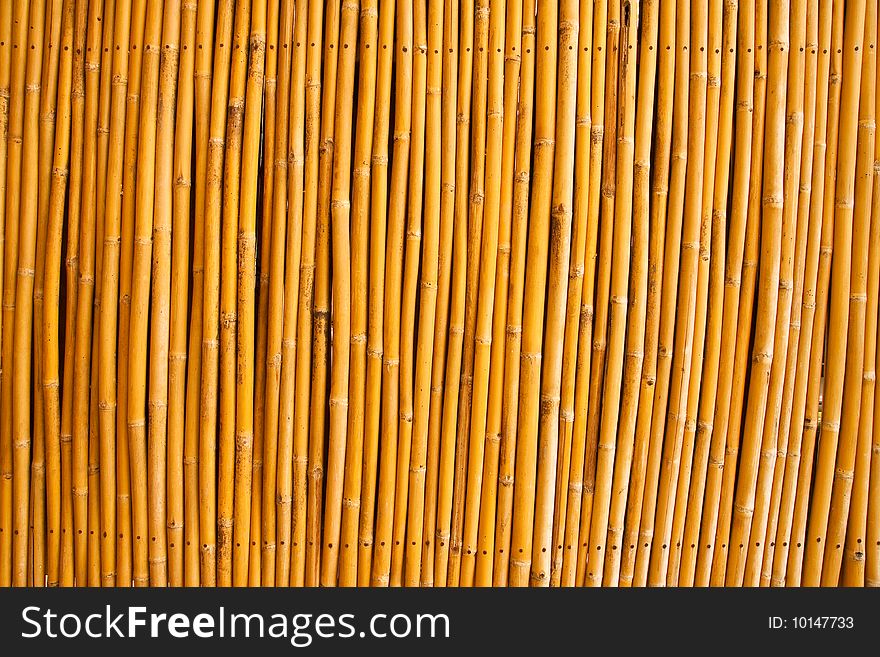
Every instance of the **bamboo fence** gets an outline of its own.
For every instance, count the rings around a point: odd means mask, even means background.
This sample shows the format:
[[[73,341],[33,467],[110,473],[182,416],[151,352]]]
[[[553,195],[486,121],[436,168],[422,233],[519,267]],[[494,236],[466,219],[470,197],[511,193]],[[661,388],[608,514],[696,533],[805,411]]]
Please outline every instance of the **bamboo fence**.
[[[878,0],[8,0],[0,12],[0,586],[880,586],[880,388],[876,387],[880,269],[880,139],[876,138]]]

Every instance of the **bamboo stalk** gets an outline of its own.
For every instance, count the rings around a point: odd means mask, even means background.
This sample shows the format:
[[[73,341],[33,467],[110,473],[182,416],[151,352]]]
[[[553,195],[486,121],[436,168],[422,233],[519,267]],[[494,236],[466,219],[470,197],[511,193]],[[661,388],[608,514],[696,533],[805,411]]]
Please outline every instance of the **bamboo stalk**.
[[[832,259],[829,314],[836,319],[828,327],[826,366],[823,388],[822,405],[822,438],[818,446],[818,456],[807,530],[802,584],[809,587],[827,583],[824,559],[834,476],[844,400],[845,376],[847,370],[847,346],[850,320],[844,320],[849,314],[852,274],[850,257]],[[840,103],[841,120],[838,147],[837,173],[835,181],[834,232],[833,244],[838,253],[851,254],[853,239],[853,204],[856,169],[855,165],[858,123],[850,118],[858,115],[860,78],[852,72],[861,71],[865,2],[854,3],[846,13],[843,40],[843,80],[841,84]],[[852,405],[860,403],[860,396],[853,393],[846,406],[846,418],[857,423],[858,413]],[[854,350],[855,361],[852,366],[861,372],[863,356],[862,346],[859,342]],[[856,335],[860,331],[858,315],[852,321]],[[857,290],[856,304],[864,300],[863,294]],[[854,430],[847,425],[850,432],[845,434],[847,443]]]
[[[261,584],[268,586],[289,583],[293,435],[291,423],[284,426],[286,430],[279,433],[280,392],[283,363],[291,364],[282,355],[283,330],[295,330],[295,322],[284,322],[284,316],[292,310],[285,301],[284,268],[286,233],[286,214],[288,171],[288,128],[290,102],[282,102],[290,93],[291,63],[295,54],[292,46],[294,19],[294,1],[287,0],[281,8],[281,19],[278,35],[279,54],[277,66],[277,97],[282,100],[273,110],[270,80],[266,79],[266,100],[267,108],[265,134],[268,142],[270,131],[274,134],[272,147],[274,159],[265,163],[272,172],[272,197],[264,196],[264,204],[270,207],[271,222],[269,243],[264,245],[263,262],[268,264],[269,290],[260,289],[261,303],[264,292],[268,297],[264,377],[262,436],[262,499]],[[303,47],[300,40],[295,52],[302,60]],[[258,360],[255,379],[259,391],[260,385]],[[287,270],[298,275],[299,268],[294,264]],[[292,387],[289,381],[286,388],[292,401]],[[294,300],[299,285],[291,287]],[[270,119],[275,118],[275,125],[270,127]],[[257,437],[253,448],[257,454]],[[297,206],[301,217],[302,203]]]
[[[341,523],[341,538],[342,548],[339,559],[339,586],[354,586],[357,582],[358,551],[357,546],[360,504],[363,487],[363,473],[365,446],[367,343],[370,258],[370,211],[372,176],[371,166],[376,108],[379,14],[378,2],[371,0],[364,2],[360,12],[360,43],[358,57],[360,61],[357,93],[360,100],[355,133],[354,166],[352,171],[351,234],[351,276],[350,351],[349,406]]]
[[[429,424],[431,400],[432,366],[437,314],[437,292],[440,264],[441,206],[441,178],[444,166],[448,172],[452,152],[448,147],[450,137],[454,138],[452,116],[442,121],[442,49],[444,37],[444,3],[434,0],[428,3],[427,16],[427,47],[425,116],[424,237],[422,244],[422,272],[420,284],[418,341],[415,355],[413,440],[408,477],[409,500],[406,524],[405,577],[402,583],[408,586],[419,586],[421,579],[423,521],[425,514],[425,482],[428,456]]]
[[[394,53],[395,2],[384,2],[380,8],[378,44],[382,46],[378,54],[376,94],[376,111],[371,159],[369,295],[364,430],[364,447],[358,533],[357,583],[360,587],[369,585],[371,579],[380,423],[384,328],[384,279],[387,223],[388,181],[388,146],[393,57]]]
[[[553,396],[552,389],[541,384],[542,331],[548,262],[556,124],[555,118],[557,7],[542,3],[538,8],[537,55],[536,76],[538,80],[534,135],[535,175],[532,191],[525,285],[525,296],[520,367],[519,410],[517,424],[523,442],[518,444],[515,471],[514,505],[509,582],[510,586],[528,586],[531,578],[537,583],[544,583],[549,576],[549,562],[539,561],[538,550],[547,548],[548,520],[552,523],[552,495],[550,501],[551,513],[547,514],[547,496],[551,481],[547,476],[555,472],[555,454],[547,455],[547,449],[554,449],[555,436],[547,437],[539,432],[539,410],[558,402],[558,395]],[[554,265],[565,277],[568,266],[560,240],[565,244],[570,237],[562,237],[570,218],[554,217]],[[577,36],[571,5],[566,5],[563,28],[563,43]],[[571,59],[562,73],[566,101],[573,93]],[[560,170],[571,139],[566,136]],[[552,297],[559,304],[558,285]],[[552,376],[548,373],[546,386],[552,386]],[[557,416],[551,420],[558,430],[558,405]],[[553,461],[548,465],[543,461],[549,455]],[[536,542],[533,529],[540,527]],[[539,439],[545,447],[539,452]],[[544,467],[538,472],[539,459]]]
[[[455,250],[448,252],[449,245],[454,243],[456,184],[457,123],[456,106],[458,96],[457,43],[458,3],[444,3],[442,57],[441,139],[442,159],[441,163],[440,232],[438,251],[438,291],[436,305],[434,343],[432,350],[430,415],[428,419],[428,429],[423,531],[424,543],[420,556],[421,586],[434,586],[435,553],[437,549],[436,534],[438,523],[441,456],[441,432],[444,413],[444,398],[446,379],[447,338],[453,337],[449,333],[451,310],[450,300],[452,287],[453,257]]]
[[[187,315],[190,290],[189,274],[191,237],[189,212],[192,199],[193,140],[186,137],[193,134],[194,104],[194,76],[197,21],[197,3],[183,2],[181,9],[180,44],[178,68],[177,117],[175,128],[173,164],[173,186],[170,257],[170,326],[168,364],[168,399],[170,410],[168,421],[168,503],[167,516],[168,538],[168,577],[170,586],[179,587],[188,584],[186,572],[192,568],[190,561],[192,553],[183,542],[190,535],[187,519],[187,506],[194,492],[196,497],[195,486],[188,491],[192,455],[186,440]]]

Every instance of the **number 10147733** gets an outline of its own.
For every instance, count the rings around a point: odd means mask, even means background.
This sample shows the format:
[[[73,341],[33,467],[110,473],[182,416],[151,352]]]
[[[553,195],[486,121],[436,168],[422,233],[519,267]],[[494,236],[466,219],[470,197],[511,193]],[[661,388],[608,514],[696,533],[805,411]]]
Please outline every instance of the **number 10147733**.
[[[851,616],[798,616],[785,618],[777,616],[770,616],[768,619],[768,625],[769,629],[778,630],[802,630],[817,629],[821,630],[848,629],[854,628],[854,618]]]

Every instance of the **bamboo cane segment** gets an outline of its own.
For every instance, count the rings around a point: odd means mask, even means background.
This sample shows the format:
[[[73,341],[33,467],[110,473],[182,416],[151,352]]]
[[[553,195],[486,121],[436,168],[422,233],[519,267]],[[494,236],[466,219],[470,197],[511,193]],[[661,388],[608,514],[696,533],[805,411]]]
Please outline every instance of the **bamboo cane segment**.
[[[200,541],[201,545],[200,560],[201,586],[214,586],[217,580],[217,524],[218,518],[217,499],[217,394],[219,359],[220,252],[217,246],[220,242],[221,224],[221,200],[223,180],[223,159],[226,136],[227,101],[229,93],[233,19],[233,4],[227,2],[219,6],[215,23],[217,33],[212,81],[210,122],[207,147],[206,182],[204,209],[204,250],[202,344],[200,399],[199,479]]]
[[[531,167],[531,152],[534,106],[535,33],[535,4],[527,0],[522,9],[521,71],[520,94],[516,124],[516,145],[511,225],[511,262],[504,353],[504,390],[501,413],[502,432],[499,459],[497,507],[495,523],[495,536],[496,552],[493,558],[493,586],[504,586],[508,580],[514,499],[514,480],[516,455],[524,290],[525,284],[528,215]]]
[[[730,400],[723,419],[726,442],[716,534],[712,555],[710,585],[718,586],[724,581],[731,530],[739,450],[740,446],[747,377],[749,372],[749,358],[754,316],[760,239],[760,210],[762,206],[762,177],[756,173],[763,170],[764,129],[767,76],[767,3],[762,1],[755,6],[755,37],[753,126],[751,151],[752,163],[748,188],[744,251],[739,284],[740,294],[736,342],[734,354]]]
[[[851,496],[840,583],[845,586],[865,586],[864,540],[868,518],[868,503],[871,461],[871,435],[875,405],[877,314],[878,285],[880,281],[880,237],[877,219],[877,144],[875,136],[875,97],[877,68],[876,63],[877,7],[875,2],[868,2],[866,8],[865,39],[867,46],[863,60],[862,96],[860,101],[865,107],[866,118],[860,120],[860,138],[868,142],[860,148],[868,148],[868,153],[858,153],[865,163],[859,161],[860,173],[858,195],[863,205],[854,225],[854,230],[861,230],[868,240],[866,299],[866,313],[864,333],[864,363],[861,384],[861,408],[857,439]],[[865,201],[870,197],[870,208]]]
[[[42,318],[43,356],[42,387],[46,451],[45,496],[47,521],[45,570],[50,581],[57,585],[60,554],[61,457],[60,436],[61,405],[60,384],[60,347],[59,314],[61,279],[61,260],[66,189],[69,171],[72,112],[71,95],[73,72],[73,36],[75,3],[69,0],[63,5],[57,90],[61,105],[55,123],[55,142],[53,150],[51,184],[49,194],[44,258],[42,262],[44,287],[43,296],[46,307]],[[42,579],[38,577],[35,567],[35,585],[42,585]],[[86,529],[82,527],[82,533],[86,535]]]
[[[426,3],[421,1],[414,4],[413,26],[412,119],[409,183],[400,316],[402,331],[400,343],[398,444],[391,556],[390,586],[402,585],[409,474],[412,447],[413,405],[414,338],[416,333],[416,315],[422,222],[421,218],[424,187],[427,51]]]
[[[706,341],[709,321],[720,320],[721,307],[712,308],[715,317],[709,315],[710,282],[717,282],[718,289],[722,290],[721,274],[714,280],[710,280],[712,267],[713,203],[716,175],[704,175],[701,201],[700,238],[693,344],[687,390],[687,401],[682,450],[671,531],[667,579],[668,585],[677,585],[682,552],[688,549],[684,533],[691,483],[695,476],[699,479],[704,476],[703,465],[708,444],[699,445],[704,450],[699,452],[696,440],[698,410],[704,362],[707,358],[711,361],[719,343]],[[720,48],[723,29],[721,3],[710,3],[708,11],[706,51],[707,55],[707,86],[706,91],[704,172],[713,171],[723,177],[729,174],[729,160],[721,169],[716,166],[719,130],[720,80]],[[722,253],[724,246],[716,246],[715,257]],[[691,549],[695,550],[696,544],[693,540]]]
[[[672,559],[666,582],[671,585],[693,586],[697,556],[699,551],[698,544],[712,436],[712,418],[717,391],[723,316],[725,255],[727,232],[727,201],[730,183],[731,145],[734,112],[736,21],[738,7],[730,3],[710,4],[708,44],[707,119],[712,125],[707,127],[706,167],[714,166],[715,176],[704,176],[701,236],[701,259],[708,258],[708,304],[705,331],[705,345],[699,358],[692,359],[691,382],[700,382],[701,386],[689,385],[688,416],[686,432],[693,433],[693,452],[689,483],[680,479],[673,528]]]
[[[319,169],[318,173],[317,224],[315,255],[315,277],[313,301],[312,364],[312,387],[310,417],[308,499],[307,503],[306,532],[307,539],[305,584],[312,586],[317,585],[320,577],[322,500],[326,435],[328,380],[328,356],[330,301],[330,273],[329,218],[334,149],[334,127],[336,92],[337,52],[335,48],[339,37],[339,2],[329,5],[325,21],[324,60],[324,80],[322,90]]]
[[[138,159],[143,48],[147,16],[147,2],[137,2],[132,5],[130,47],[124,140],[123,144],[121,224],[120,229],[120,255],[118,277],[118,328],[116,368],[117,372],[117,405],[122,411],[116,413],[117,458],[117,525],[120,529],[117,544],[119,578],[129,587],[133,579],[134,543],[137,528],[134,527],[134,500],[136,496],[132,491],[131,444],[128,425],[129,361],[129,332],[131,311],[132,283],[137,197]],[[145,544],[139,543],[142,547],[138,561],[141,572],[147,570]]]
[[[788,61],[788,6],[771,2],[768,14],[768,83],[765,126],[760,274],[758,296],[758,314],[755,329],[748,397],[737,478],[726,580],[727,586],[742,585],[756,502],[756,487],[761,483],[760,468],[762,451],[769,457],[776,449],[772,430],[765,433],[763,450],[760,429],[766,427],[765,417],[769,387],[773,385],[772,373],[775,351],[774,333],[778,314],[782,315],[779,339],[784,339],[783,329],[787,319],[785,309],[778,313],[780,287],[792,285],[790,279],[780,281],[780,250],[783,242],[787,242],[785,257],[789,257],[793,230],[791,215],[783,217],[784,197],[785,96]],[[755,547],[760,548],[761,533],[759,530]]]
[[[252,485],[260,480],[254,480],[254,366],[256,307],[257,194],[266,53],[267,5],[258,1],[252,7],[245,103],[241,184],[237,244],[238,260],[238,318],[236,379],[235,472],[234,516],[233,581],[236,586],[244,586],[249,582],[252,494]]]
[[[470,425],[473,391],[477,304],[479,282],[482,233],[485,210],[485,157],[488,56],[489,0],[477,0],[474,16],[473,57],[473,80],[471,113],[471,145],[467,216],[467,247],[461,375],[459,389],[456,434],[456,451],[453,481],[452,511],[447,586],[459,586],[468,477],[467,472],[470,459]]]
[[[392,536],[394,517],[394,495],[397,464],[400,382],[400,313],[407,185],[410,152],[413,82],[412,77],[413,17],[412,6],[397,7],[397,33],[395,50],[397,69],[394,140],[387,226],[387,236],[384,269],[385,273],[381,413],[381,430],[379,476],[377,491],[371,574],[371,585],[376,586],[388,586],[390,581]]]
[[[765,540],[760,581],[761,586],[768,586],[775,549],[786,457],[788,449],[791,426],[789,420],[791,415],[797,363],[797,344],[799,339],[802,311],[808,230],[807,221],[809,205],[809,180],[812,169],[812,154],[809,147],[814,132],[815,88],[815,68],[811,69],[812,76],[805,80],[804,72],[807,65],[814,67],[815,61],[811,55],[803,55],[808,40],[815,44],[817,25],[817,8],[797,6],[792,14],[790,60],[790,79],[798,81],[793,98],[789,95],[787,130],[789,125],[799,126],[800,136],[796,144],[800,160],[799,187],[795,198],[786,198],[785,204],[795,204],[797,230],[794,238],[793,287],[787,345],[782,346],[787,350],[784,380],[780,400],[777,404],[775,424],[779,432],[774,469],[766,535],[771,540]]]
[[[829,73],[830,61],[829,48],[831,37],[831,7],[826,4],[820,6],[816,21],[815,37],[809,46],[808,65],[816,54],[816,90],[814,106],[815,116],[809,201],[806,208],[810,228],[807,238],[807,254],[804,272],[804,286],[801,316],[801,330],[798,342],[798,366],[792,400],[788,447],[780,508],[780,517],[771,573],[771,586],[784,586],[793,527],[803,439],[806,434],[805,416],[814,323],[816,316],[817,280],[820,257],[820,237],[824,231],[822,217],[825,183],[826,132],[828,127]],[[812,453],[809,443],[805,447]],[[808,17],[808,25],[812,24]]]
[[[182,4],[181,8],[175,134],[175,145],[173,157],[173,185],[170,257],[170,317],[168,365],[168,401],[170,410],[168,420],[168,500],[167,517],[168,539],[168,575],[170,587],[185,586],[188,552],[184,544],[188,501],[186,490],[191,455],[186,444],[186,417],[187,327],[188,300],[190,292],[189,274],[191,233],[189,212],[192,198],[193,139],[187,137],[193,134],[194,102],[194,76],[197,17],[197,3],[189,1]]]
[[[871,220],[870,213],[872,164],[874,152],[874,104],[875,60],[872,55],[866,60],[863,54],[862,59],[856,149],[856,162],[854,192],[860,203],[852,218],[851,279],[849,297],[849,321],[847,335],[846,371],[844,379],[843,415],[828,520],[828,531],[820,581],[823,586],[838,586],[843,557],[842,545],[845,541],[847,522],[849,515],[861,414],[862,387],[865,358],[865,321],[867,298],[868,243]],[[876,30],[876,11],[872,3],[866,3],[866,20],[872,20],[872,32]],[[866,29],[862,42],[862,52],[866,43],[873,45],[873,40]]]
[[[650,232],[648,278],[648,295],[646,304],[645,353],[639,391],[639,403],[633,452],[633,461],[627,498],[619,577],[619,586],[632,586],[645,487],[648,480],[648,464],[659,462],[661,442],[650,442],[650,429],[657,373],[660,309],[664,259],[668,192],[674,112],[673,102],[675,90],[675,30],[676,2],[662,2],[659,10],[657,97],[657,125],[651,186]]]
[[[828,118],[827,147],[824,174],[819,265],[817,277],[816,313],[813,341],[810,354],[810,372],[820,372],[826,347],[826,324],[829,305],[829,293],[831,277],[831,260],[834,230],[834,206],[838,151],[843,38],[843,8],[839,3],[832,6],[830,54],[831,58],[827,110]],[[816,376],[811,378],[807,390],[801,463],[797,487],[799,491],[810,490],[813,475],[820,406],[821,378]],[[795,548],[794,553],[789,555],[786,578],[790,585],[801,585],[804,554],[806,550],[806,535],[810,500],[809,496],[802,494],[797,497],[794,515],[791,542]]]
[[[28,558],[31,478],[30,467],[32,439],[30,398],[31,382],[34,273],[38,214],[39,105],[42,74],[40,55],[42,51],[45,29],[44,21],[45,9],[42,2],[34,2],[28,15],[28,52],[26,56],[22,140],[20,200],[17,266],[15,280],[15,317],[11,338],[13,352],[11,363],[13,480],[12,547],[12,586],[25,586],[28,582]]]
[[[47,514],[47,497],[52,494],[46,489],[47,467],[47,438],[45,434],[45,418],[43,380],[43,337],[44,266],[36,266],[34,270],[32,336],[33,371],[32,378],[32,396],[33,402],[31,471],[31,524],[29,532],[28,584],[43,584],[46,574]],[[35,263],[42,264],[45,259],[46,237],[53,172],[57,100],[59,81],[60,46],[63,2],[56,1],[46,8],[44,30],[45,41],[41,70],[41,83],[39,109],[38,182],[37,221]],[[80,550],[83,565],[81,582],[87,586],[87,546]],[[87,512],[82,534],[76,535],[81,543],[87,541]],[[55,436],[52,437],[51,449],[55,450]],[[83,497],[84,505],[87,509],[87,498]],[[49,458],[54,462],[54,455],[49,454]]]
[[[157,135],[153,227],[153,243],[150,310],[150,345],[148,450],[149,550],[151,584],[167,585],[169,540],[167,529],[171,482],[178,463],[168,458],[169,378],[172,233],[174,190],[174,141],[160,136],[174,134],[181,23],[181,4],[175,1],[166,5],[163,20],[159,70],[159,91],[156,126]]]
[[[195,193],[194,224],[192,232],[192,299],[190,316],[186,382],[186,415],[184,435],[185,469],[184,475],[185,503],[184,531],[186,540],[185,551],[185,586],[199,586],[201,579],[201,548],[200,469],[200,423],[201,377],[204,280],[204,237],[207,160],[210,125],[210,102],[212,82],[211,62],[213,55],[212,40],[214,17],[214,4],[201,2],[197,6],[195,43],[196,47],[193,80],[196,113],[195,122]]]
[[[504,372],[504,355],[510,272],[512,210],[517,108],[521,62],[522,26],[522,2],[507,3],[503,50],[505,54],[503,64],[490,58],[490,63],[498,67],[496,75],[503,77],[503,98],[499,101],[502,120],[500,140],[500,159],[498,163],[499,211],[497,262],[494,285],[495,295],[492,317],[491,344],[489,359],[489,394],[487,402],[486,441],[476,552],[475,586],[491,586],[494,557],[495,528],[498,488],[498,475],[500,455]]]
[[[357,538],[363,478],[364,441],[365,433],[368,306],[369,292],[370,210],[372,177],[371,157],[374,140],[373,127],[377,111],[376,102],[378,26],[379,11],[377,2],[370,0],[363,2],[360,13],[358,57],[360,61],[357,92],[359,101],[355,132],[354,165],[352,170],[351,235],[351,285],[349,406],[342,505],[339,568],[339,586],[355,586],[357,582]]]
[[[691,31],[688,42],[690,51],[688,86],[688,133],[686,186],[679,261],[679,282],[675,321],[673,350],[667,403],[665,441],[658,490],[654,532],[658,540],[653,542],[648,575],[648,585],[665,585],[668,575],[677,576],[677,570],[674,561],[678,546],[673,544],[675,512],[677,508],[679,486],[689,481],[693,449],[692,434],[686,430],[693,352],[702,358],[702,340],[705,329],[706,296],[708,283],[706,261],[701,258],[702,243],[707,232],[703,227],[704,186],[698,183],[705,178],[704,169],[712,166],[711,153],[707,154],[707,147],[714,139],[706,140],[707,118],[707,45],[708,13],[706,6],[694,6],[691,17]],[[669,558],[674,560],[669,574]]]
[[[669,395],[673,353],[673,334],[675,327],[677,289],[673,281],[677,280],[680,268],[683,223],[686,198],[685,192],[689,154],[688,150],[689,90],[689,58],[688,51],[690,35],[687,5],[679,3],[676,9],[674,50],[676,54],[674,68],[676,96],[680,102],[673,105],[673,119],[671,157],[668,188],[668,200],[661,302],[662,309],[659,323],[657,369],[650,429],[649,453],[642,506],[639,538],[636,548],[633,585],[644,586],[647,580],[655,526],[654,517],[660,496],[662,475],[675,460],[675,440],[668,447],[673,453],[663,456],[667,448],[663,438]],[[695,101],[694,109],[702,106]],[[669,465],[663,469],[661,461]]]
[[[573,583],[577,552],[571,553],[572,546],[576,543],[579,528],[584,454],[583,431],[575,432],[575,421],[585,422],[586,407],[576,414],[574,404],[588,402],[585,378],[589,376],[589,367],[584,365],[591,355],[588,332],[592,327],[592,288],[595,284],[595,250],[598,227],[588,222],[590,154],[591,103],[592,79],[590,47],[593,38],[592,19],[592,2],[581,2],[579,8],[579,22],[585,26],[578,31],[578,60],[575,125],[575,170],[581,173],[574,178],[573,202],[572,251],[569,276],[560,407],[560,438],[561,455],[557,462],[556,500],[553,535],[554,552],[551,565],[550,586],[559,586],[564,575],[567,586]],[[589,300],[590,313],[582,312],[584,298]]]
[[[272,0],[267,6],[264,83],[264,110],[262,130],[262,161],[257,163],[262,172],[262,202],[257,201],[257,210],[260,214],[260,230],[255,247],[259,269],[255,292],[256,298],[253,411],[252,484],[250,512],[248,586],[260,586],[262,581],[263,541],[263,512],[265,387],[266,376],[269,303],[268,299],[270,258],[263,256],[263,250],[269,252],[271,244],[274,189],[275,147],[275,121],[280,18],[280,0]],[[271,502],[267,502],[274,523],[274,494],[270,496]],[[273,569],[266,579],[274,584],[274,558],[269,558]],[[272,456],[277,456],[277,436],[273,436]],[[274,537],[274,524],[266,533]],[[269,480],[275,485],[275,471]]]
[[[839,437],[847,365],[848,320],[852,275],[850,257],[832,259],[829,313],[835,319],[828,327],[826,366],[823,386],[821,432],[807,531],[802,585],[817,586],[822,581],[825,544],[828,528],[834,473]],[[834,198],[834,248],[839,253],[851,255],[853,239],[853,200],[856,172],[855,167],[858,123],[850,119],[858,114],[861,76],[854,73],[861,71],[865,2],[857,2],[845,12],[843,42],[843,78],[840,95],[840,111],[843,118],[840,124]],[[854,357],[858,360],[851,365],[861,371],[862,345],[854,347]],[[858,421],[858,412],[847,403],[847,419]],[[848,426],[845,435],[847,442],[853,430]],[[852,401],[857,405],[861,398],[855,394]],[[858,333],[858,318],[854,317],[853,322]]]
[[[631,323],[623,347],[623,370],[618,435],[619,448],[615,453],[614,475],[609,489],[610,501],[608,509],[606,546],[612,547],[605,554],[602,581],[604,585],[617,585],[620,571],[621,543],[634,448],[644,355],[649,263],[651,151],[656,83],[659,2],[649,0],[629,18],[631,30],[636,29],[641,19],[643,39],[637,46],[643,72],[636,96],[631,98],[625,94],[624,121],[633,110],[636,114],[634,127],[629,136],[635,141],[632,159],[632,205],[631,236],[632,240],[631,269],[627,290]],[[624,69],[628,85],[630,76],[635,77],[635,50],[629,50],[621,56],[627,58],[627,65]],[[624,143],[627,136],[624,132],[619,139],[619,152],[626,158],[630,157]],[[627,194],[622,194],[620,212],[626,212]],[[635,46],[637,40],[635,34],[627,36],[628,44]],[[625,282],[617,281],[611,285],[621,292]],[[611,308],[619,314],[622,309],[617,305]],[[624,254],[628,248],[621,244]],[[623,180],[624,191],[628,183]],[[619,163],[626,166],[625,159]]]
[[[0,405],[0,529],[0,586],[11,586],[12,568],[13,463],[11,362],[13,353],[12,335],[14,316],[14,275],[17,262],[18,216],[22,136],[25,48],[21,47],[25,43],[28,2],[20,0],[13,6],[6,2],[3,7],[2,39],[9,47],[0,47],[2,59],[3,93],[0,97],[3,125],[1,144],[4,151],[1,164],[3,195],[3,247],[0,251],[3,259],[2,302],[2,316],[0,320]]]
[[[457,434],[465,324],[465,302],[468,256],[468,191],[470,112],[473,70],[474,13],[472,0],[468,0],[459,8],[458,61],[456,152],[454,207],[454,240],[452,284],[446,369],[446,379],[443,402],[442,431],[437,510],[437,527],[435,533],[434,586],[446,586],[449,562],[454,480],[457,474],[461,481],[460,471],[465,463],[466,444],[457,440]]]
[[[518,433],[515,473],[514,503],[509,580],[510,586],[527,586],[536,574],[535,583],[544,582],[549,576],[549,557],[546,553],[552,521],[552,475],[555,471],[555,454],[548,455],[547,450],[554,450],[553,438],[539,434],[542,407],[554,404],[551,387],[542,393],[541,369],[542,333],[549,253],[556,119],[555,112],[557,7],[541,4],[538,10],[537,53],[537,76],[538,80],[534,135],[535,177],[532,192],[525,286],[525,295],[520,370],[519,410],[517,423]],[[566,5],[563,27],[563,43],[576,43],[576,22],[570,6]],[[561,234],[567,232],[566,219],[553,219],[555,237],[554,255],[564,258],[559,240],[569,241]],[[563,70],[563,90],[573,91],[571,64]],[[564,265],[563,277],[569,263],[554,261],[554,266]],[[534,528],[539,528],[538,541],[534,540]],[[551,386],[552,376],[547,374],[547,385]],[[546,514],[548,495],[551,514]],[[557,416],[553,421],[558,430],[558,405]],[[538,554],[546,555],[540,562]],[[543,441],[544,449],[538,447]],[[539,475],[539,460],[542,467]]]
[[[237,4],[233,38],[233,48],[227,116],[220,249],[221,278],[220,282],[219,377],[218,485],[217,506],[218,511],[217,582],[219,586],[231,586],[233,582],[233,563],[235,520],[235,483],[238,442],[236,435],[237,379],[238,301],[238,238],[239,232],[244,121],[248,63],[248,44],[252,3],[246,2]]]
[[[419,586],[421,579],[422,542],[425,512],[425,484],[427,468],[433,356],[437,315],[437,297],[440,272],[441,198],[441,177],[444,164],[449,169],[450,152],[443,148],[443,140],[454,134],[454,124],[450,118],[442,122],[442,49],[444,36],[444,4],[436,0],[427,4],[427,48],[425,129],[424,223],[422,249],[422,272],[420,284],[418,338],[415,357],[413,441],[409,467],[409,499],[407,514],[404,586]]]
[[[352,111],[347,102],[336,103],[334,124],[335,136],[335,150],[330,204],[333,251],[333,267],[332,366],[330,388],[330,430],[326,497],[323,533],[324,542],[321,571],[321,583],[326,586],[336,585],[343,500],[343,484],[347,437],[351,318],[351,242],[350,225],[351,209],[350,186]],[[349,0],[342,5],[339,41],[343,45],[336,92],[337,98],[346,99],[354,94],[355,45],[357,41],[359,3]]]
[[[358,529],[357,585],[365,586],[370,584],[374,531],[383,366],[384,314],[384,282],[388,202],[388,148],[390,125],[390,101],[392,90],[392,66],[394,58],[395,3],[387,1],[380,6],[379,21],[376,96],[376,111],[371,159],[369,287],[367,353],[364,430],[364,447]]]
[[[616,140],[614,134],[618,86],[616,81],[619,22],[614,13],[609,14],[608,2],[594,3],[591,115],[592,120],[591,137],[588,221],[597,227],[598,241],[598,268],[595,297],[592,301],[593,315],[591,330],[592,339],[590,359],[589,390],[598,391],[602,386],[606,340],[610,270],[612,255]],[[576,569],[576,581],[580,584],[584,581],[589,541],[590,516],[592,512],[593,492],[598,464],[598,446],[601,415],[601,401],[597,393],[589,396],[586,420],[586,450],[581,499],[581,513],[578,525],[583,536],[578,547]],[[606,48],[611,51],[611,57],[606,57]]]
[[[288,585],[290,573],[291,510],[293,486],[293,409],[295,352],[292,344],[288,344],[289,357],[285,359],[284,336],[295,335],[299,269],[298,254],[294,255],[290,267],[285,269],[287,222],[288,180],[291,176],[289,158],[296,150],[289,144],[289,119],[291,109],[299,112],[300,126],[304,115],[304,100],[301,94],[290,94],[293,57],[304,74],[304,52],[302,34],[293,35],[295,8],[293,0],[286,0],[282,6],[278,38],[279,53],[277,67],[277,103],[274,109],[273,177],[271,197],[265,196],[263,202],[271,208],[270,242],[264,245],[263,262],[268,262],[268,306],[267,310],[265,380],[263,398],[262,508],[261,583],[266,586]],[[302,130],[294,125],[294,139],[298,141],[299,179],[302,186]],[[302,196],[292,193],[294,203],[292,209],[302,226]],[[282,417],[280,406],[282,377],[286,367],[288,375],[284,380],[286,411]],[[271,108],[271,88],[267,77],[266,84],[267,122]],[[303,16],[297,16],[297,27],[303,29],[307,26]],[[285,286],[285,275],[292,278],[291,286]],[[300,248],[302,231],[293,248]],[[294,49],[293,38],[299,39]]]
[[[481,61],[488,60],[487,74],[488,82],[485,93],[485,120],[482,114],[477,116],[478,121],[485,121],[485,192],[479,262],[479,286],[474,302],[476,306],[473,371],[469,425],[469,449],[467,469],[468,474],[464,505],[464,526],[460,558],[461,562],[460,586],[472,586],[475,574],[478,526],[481,510],[488,405],[492,328],[496,295],[500,296],[495,287],[498,259],[500,208],[500,176],[502,149],[503,111],[503,94],[502,73],[503,63],[505,3],[497,1],[489,5],[488,38],[485,47],[488,51],[487,57],[480,57]],[[483,44],[478,48],[483,52]]]

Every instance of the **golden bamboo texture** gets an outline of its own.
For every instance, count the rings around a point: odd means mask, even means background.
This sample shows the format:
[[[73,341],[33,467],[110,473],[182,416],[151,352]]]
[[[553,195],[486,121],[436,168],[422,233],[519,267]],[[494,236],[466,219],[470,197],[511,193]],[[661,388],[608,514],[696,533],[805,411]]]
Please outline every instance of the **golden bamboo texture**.
[[[880,586],[880,389],[876,385],[880,316],[880,144],[875,124],[880,88],[878,0],[7,0],[0,10],[0,586]]]

